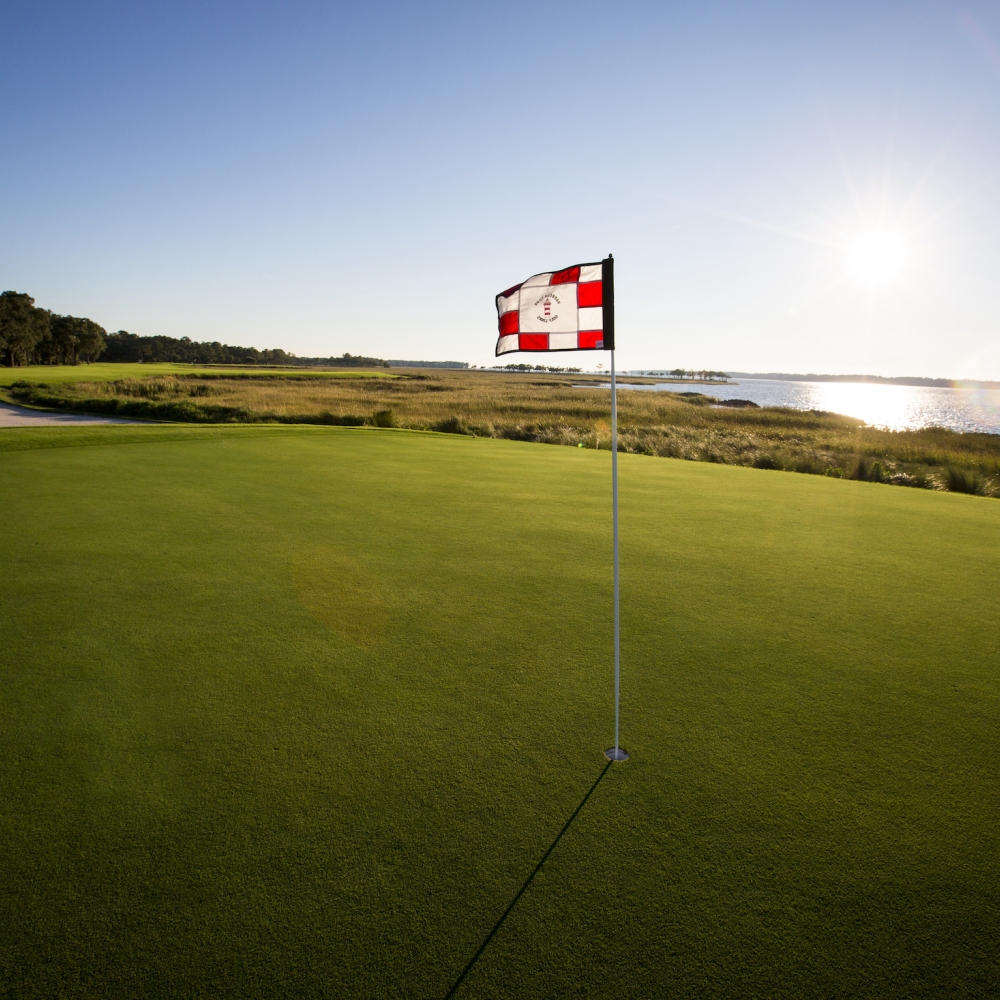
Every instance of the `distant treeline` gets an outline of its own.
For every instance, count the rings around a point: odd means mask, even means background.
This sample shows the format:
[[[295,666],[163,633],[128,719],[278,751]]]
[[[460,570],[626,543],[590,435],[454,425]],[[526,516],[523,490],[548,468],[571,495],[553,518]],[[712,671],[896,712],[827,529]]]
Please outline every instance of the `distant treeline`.
[[[889,377],[869,375],[834,375],[812,374],[729,372],[730,377],[793,381],[817,382],[893,384],[908,386],[956,388],[1000,389],[1000,382],[993,381],[959,380],[910,376],[902,377]]]
[[[285,363],[295,365],[349,367],[390,367],[390,362],[383,359],[361,356],[356,356],[346,353],[339,357],[315,358],[304,358],[293,355],[288,355],[289,360]]]
[[[102,360],[108,362],[129,363],[173,362],[199,364],[280,365],[320,365],[340,367],[389,367],[389,361],[345,353],[342,357],[300,358],[283,350],[233,346],[215,342],[195,342],[186,337],[180,339],[164,336],[139,336],[123,330],[108,334],[104,328],[87,318],[60,315],[36,306],[34,298],[24,292],[4,291],[0,296],[0,360],[9,367],[37,364],[72,364]]]
[[[107,346],[103,360],[110,362],[174,362],[200,364],[276,365],[358,367],[388,367],[388,362],[382,359],[357,356],[346,353],[341,357],[303,358],[280,349],[262,349],[227,345],[219,342],[195,342],[186,337],[178,339],[165,336],[138,336],[122,330],[107,336]]]
[[[173,362],[203,364],[295,364],[295,357],[280,349],[259,349],[227,345],[219,342],[195,342],[186,337],[180,339],[164,336],[139,336],[122,330],[106,336],[106,348],[102,360],[110,362],[128,363]]]
[[[701,370],[688,370],[680,368],[676,368],[669,371],[664,370],[660,371],[649,370],[644,373],[650,376],[671,377],[679,379],[689,379],[701,381],[727,381],[728,377],[727,373],[723,371]]]
[[[508,363],[510,364],[493,366],[492,370],[498,371],[517,372],[537,372],[568,373],[572,374],[581,372],[581,368],[577,367],[555,367],[540,365],[533,365],[522,363]]]

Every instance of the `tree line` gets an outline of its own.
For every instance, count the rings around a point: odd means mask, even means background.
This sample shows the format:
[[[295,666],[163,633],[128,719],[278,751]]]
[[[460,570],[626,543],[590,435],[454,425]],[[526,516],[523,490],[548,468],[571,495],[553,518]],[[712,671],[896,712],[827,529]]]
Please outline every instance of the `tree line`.
[[[138,336],[122,330],[106,336],[104,361],[124,363],[177,362],[181,363],[250,365],[259,364],[294,366],[389,367],[389,361],[345,353],[342,357],[302,358],[281,349],[260,349],[227,345],[219,342],[195,342],[186,337],[177,339],[166,336]]]
[[[670,377],[685,379],[689,378],[694,380],[709,381],[727,381],[729,377],[728,373],[723,371],[701,370],[690,370],[678,368],[668,371],[649,371],[647,374],[651,376]]]
[[[346,354],[339,358],[299,358],[281,349],[263,349],[227,345],[219,342],[194,342],[189,337],[141,336],[122,330],[110,334],[95,322],[87,318],[59,315],[38,306],[29,294],[5,290],[0,295],[0,359],[8,368],[36,364],[76,364],[101,359],[106,362],[125,363],[175,362],[199,364],[233,364],[322,365],[354,367],[390,367],[386,360]]]
[[[555,367],[540,365],[533,365],[521,363],[508,363],[510,364],[492,366],[492,370],[519,372],[541,372],[564,373],[580,373],[582,368],[576,367]]]
[[[280,349],[259,349],[226,345],[219,342],[194,342],[189,337],[175,338],[164,336],[140,336],[121,330],[106,336],[106,346],[103,360],[108,362],[127,363],[174,362],[204,364],[296,364],[294,356]]]

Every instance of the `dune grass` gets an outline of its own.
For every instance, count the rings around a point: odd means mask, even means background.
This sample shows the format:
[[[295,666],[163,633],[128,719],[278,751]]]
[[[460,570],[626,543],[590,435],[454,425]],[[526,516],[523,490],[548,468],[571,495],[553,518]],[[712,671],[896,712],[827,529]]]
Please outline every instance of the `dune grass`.
[[[14,997],[444,997],[601,774],[611,737],[609,456],[597,451],[368,428],[163,426],[0,430],[0,498],[7,528],[0,536],[0,993]],[[988,997],[1000,984],[1000,779],[996,766],[1000,705],[996,652],[1000,506],[981,498],[622,455],[623,743],[634,756],[606,773],[455,993],[456,997]]]
[[[142,365],[132,365],[130,377],[68,383],[16,383],[7,389],[13,399],[35,405],[153,419],[196,422],[276,422],[392,426],[593,448],[610,448],[609,392],[593,387],[604,380],[591,376],[394,368],[393,378],[360,378],[354,369],[335,379],[276,371],[177,373],[146,377]],[[865,425],[859,420],[830,413],[779,408],[715,407],[710,385],[683,394],[629,391],[627,379],[620,393],[620,448],[626,452],[814,474],[1000,497],[1000,435],[956,433],[939,428],[894,433]]]

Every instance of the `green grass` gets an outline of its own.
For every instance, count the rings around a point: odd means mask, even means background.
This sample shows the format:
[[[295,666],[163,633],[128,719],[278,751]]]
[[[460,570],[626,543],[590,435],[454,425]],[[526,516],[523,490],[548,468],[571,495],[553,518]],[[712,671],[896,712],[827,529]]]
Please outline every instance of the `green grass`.
[[[0,430],[0,880],[0,995],[15,997],[444,997],[600,773],[611,737],[609,456],[606,452],[391,430],[236,426]],[[983,498],[716,465],[621,455],[623,742],[634,758],[607,773],[455,995],[459,997],[995,997],[1000,989],[1000,695],[996,652],[1000,506]]]
[[[221,377],[265,377],[279,373],[284,377],[311,378],[395,378],[399,376],[389,372],[350,369],[337,371],[308,369],[298,371],[294,369],[263,366],[198,365],[178,363],[109,363],[97,362],[92,364],[68,365],[38,365],[8,368],[0,366],[0,389],[8,389],[15,382],[41,383],[58,386],[82,382],[99,382],[159,376],[214,375]]]

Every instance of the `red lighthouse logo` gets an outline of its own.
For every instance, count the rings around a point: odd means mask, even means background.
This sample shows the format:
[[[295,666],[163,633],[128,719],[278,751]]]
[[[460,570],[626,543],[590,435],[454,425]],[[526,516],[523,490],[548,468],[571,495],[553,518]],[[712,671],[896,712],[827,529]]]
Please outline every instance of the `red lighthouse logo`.
[[[536,308],[541,306],[542,310],[541,314],[536,316],[537,320],[544,323],[550,323],[558,319],[558,314],[553,313],[553,302],[556,306],[561,304],[558,295],[552,293],[548,293],[537,299],[534,304]]]

